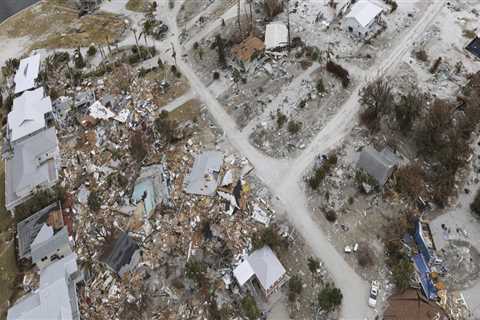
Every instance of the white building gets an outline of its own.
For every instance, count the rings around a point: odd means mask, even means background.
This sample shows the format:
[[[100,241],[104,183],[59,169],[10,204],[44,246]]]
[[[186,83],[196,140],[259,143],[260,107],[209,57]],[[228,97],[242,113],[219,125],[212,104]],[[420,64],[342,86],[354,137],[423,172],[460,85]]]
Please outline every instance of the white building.
[[[21,60],[17,71],[14,78],[15,88],[15,94],[19,94],[25,91],[30,90],[36,87],[36,81],[39,75],[40,69],[40,64],[41,56],[38,54],[26,58]]]
[[[234,276],[241,287],[254,278],[256,279],[265,296],[268,297],[282,286],[288,279],[285,269],[271,249],[267,246],[264,247],[253,252],[233,270]]]
[[[20,96],[14,99],[12,110],[8,115],[8,123],[7,138],[12,145],[26,138],[34,135],[40,131],[47,128],[47,121],[52,118],[52,105],[50,97],[44,95],[44,88],[39,88],[32,91],[26,91]]]
[[[364,38],[370,35],[374,29],[379,19],[383,9],[377,5],[367,0],[360,0],[352,6],[350,11],[345,17],[343,23],[344,29],[356,36],[362,38]]]

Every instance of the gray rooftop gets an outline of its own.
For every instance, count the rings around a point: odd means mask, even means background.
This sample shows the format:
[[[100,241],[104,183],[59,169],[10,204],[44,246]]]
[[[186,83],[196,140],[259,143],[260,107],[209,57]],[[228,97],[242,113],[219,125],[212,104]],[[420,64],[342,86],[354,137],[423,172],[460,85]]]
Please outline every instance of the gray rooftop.
[[[6,208],[10,210],[27,199],[37,187],[49,187],[56,183],[58,179],[59,157],[58,141],[56,135],[56,131],[53,127],[42,131],[31,137],[16,144],[13,150],[13,156],[8,159],[5,164],[5,190]]]
[[[196,158],[190,173],[186,179],[184,188],[187,193],[202,195],[212,195],[215,193],[218,183],[218,175],[223,162],[223,153],[216,151],[206,151],[196,157]]]
[[[75,287],[77,279],[76,278],[78,269],[76,261],[76,254],[71,254],[52,264],[40,272],[40,286],[35,292],[31,293],[17,301],[8,311],[7,320],[32,320],[36,319],[41,320],[76,320],[80,318],[78,307],[78,301]]]
[[[104,249],[104,253],[100,259],[103,263],[107,264],[113,271],[121,275],[122,267],[129,265],[132,261],[132,257],[139,248],[138,244],[134,240],[129,237],[128,233],[123,232],[117,240],[113,242],[110,246]]]
[[[45,237],[39,238],[42,233],[42,229],[35,240],[31,246],[31,250],[32,262],[36,264],[39,261],[44,257],[48,257],[52,255],[58,251],[62,248],[69,246],[68,231],[66,225],[62,229],[54,234],[53,233],[53,228],[48,226],[52,231],[52,232]],[[43,230],[46,226],[44,224]]]
[[[379,186],[383,186],[393,172],[395,168],[399,162],[399,158],[391,150],[386,148],[380,152],[370,147],[366,147],[361,153],[357,164],[357,168],[364,170],[366,172],[376,180]]]
[[[42,227],[47,221],[49,214],[54,210],[58,208],[58,204],[54,203],[28,217],[17,224],[18,255],[20,259],[23,258],[31,258],[31,245],[34,240]]]

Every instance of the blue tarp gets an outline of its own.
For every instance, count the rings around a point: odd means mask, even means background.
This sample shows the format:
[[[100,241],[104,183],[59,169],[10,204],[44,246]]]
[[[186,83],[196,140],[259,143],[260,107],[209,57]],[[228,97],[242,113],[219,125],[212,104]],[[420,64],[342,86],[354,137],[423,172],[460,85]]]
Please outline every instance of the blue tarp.
[[[423,291],[425,295],[428,299],[433,300],[437,298],[437,294],[436,289],[430,277],[430,270],[422,254],[416,254],[413,258],[418,274],[419,274],[420,282]]]
[[[420,221],[417,221],[416,226],[415,234],[414,238],[418,248],[420,252],[423,256],[425,260],[427,263],[431,260],[431,256],[428,248],[424,239],[423,233]]]

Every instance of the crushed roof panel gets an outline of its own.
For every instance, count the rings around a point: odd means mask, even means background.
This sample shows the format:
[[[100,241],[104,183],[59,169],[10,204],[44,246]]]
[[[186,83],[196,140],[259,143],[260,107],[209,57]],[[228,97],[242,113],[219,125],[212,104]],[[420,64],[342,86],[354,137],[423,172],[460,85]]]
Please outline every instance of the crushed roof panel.
[[[123,266],[130,264],[133,256],[136,251],[139,250],[139,246],[134,240],[129,237],[128,233],[123,232],[117,240],[113,242],[113,244],[105,249],[103,254],[100,260],[106,264],[114,271],[117,273],[119,273]]]
[[[476,37],[467,45],[466,50],[468,51],[474,55],[478,58],[480,58],[480,38],[478,37]]]
[[[69,246],[68,233],[67,227],[64,227],[47,240],[40,243],[32,244],[31,249],[32,262],[35,263],[41,260],[42,258],[51,256],[56,252],[65,247]]]

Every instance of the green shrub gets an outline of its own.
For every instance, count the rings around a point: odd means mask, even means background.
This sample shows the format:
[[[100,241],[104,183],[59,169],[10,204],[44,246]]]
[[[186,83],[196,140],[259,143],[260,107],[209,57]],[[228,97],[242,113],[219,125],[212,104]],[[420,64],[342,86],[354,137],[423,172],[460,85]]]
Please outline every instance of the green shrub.
[[[250,320],[257,320],[261,315],[261,313],[253,297],[249,295],[242,299],[241,305],[244,315]]]
[[[303,289],[303,286],[301,278],[297,275],[293,275],[289,280],[288,285],[289,292],[288,295],[289,301],[293,302],[296,298],[299,294],[300,295]]]
[[[322,289],[318,295],[318,303],[321,309],[330,312],[336,309],[342,302],[343,296],[340,290],[332,285],[332,286],[328,284],[327,285],[324,289]]]
[[[87,51],[87,55],[91,57],[96,55],[97,51],[96,47],[94,45],[90,45]]]

